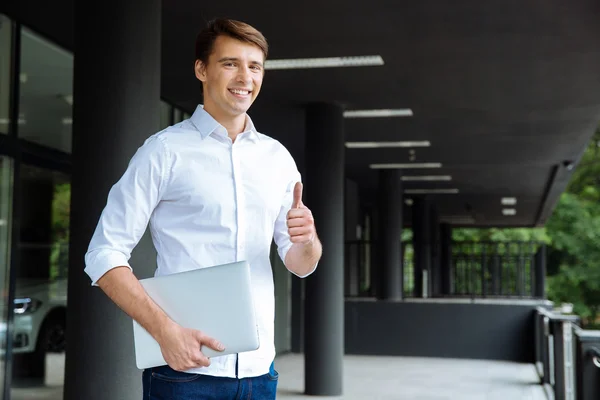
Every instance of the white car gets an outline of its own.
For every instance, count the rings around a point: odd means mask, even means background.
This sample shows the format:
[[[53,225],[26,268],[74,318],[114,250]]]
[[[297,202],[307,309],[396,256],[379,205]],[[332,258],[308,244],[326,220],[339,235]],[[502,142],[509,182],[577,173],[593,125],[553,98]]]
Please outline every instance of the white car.
[[[64,352],[66,344],[66,316],[67,294],[67,279],[61,279],[53,282],[34,280],[18,280],[15,294],[14,311],[13,354],[29,353],[45,354],[47,352]],[[7,325],[3,322],[0,326],[0,334],[4,339]]]

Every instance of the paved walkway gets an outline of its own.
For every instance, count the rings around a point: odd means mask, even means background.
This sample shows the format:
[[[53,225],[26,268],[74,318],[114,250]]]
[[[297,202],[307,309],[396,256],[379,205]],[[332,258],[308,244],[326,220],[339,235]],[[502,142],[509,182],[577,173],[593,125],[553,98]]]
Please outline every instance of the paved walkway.
[[[340,397],[303,396],[304,384],[304,360],[302,355],[287,354],[276,358],[276,368],[280,374],[278,400],[314,400],[318,399],[379,400],[547,400],[542,389],[538,384],[537,373],[532,365],[503,362],[423,358],[399,357],[344,356],[344,394]],[[22,387],[12,388],[12,400],[62,400],[62,389],[64,361],[64,355],[53,355],[48,357],[48,369],[47,386],[35,388]]]
[[[357,400],[515,400],[547,400],[533,365],[504,362],[468,360],[398,357],[344,356],[344,394],[340,397],[306,396],[302,394],[304,387],[303,369],[304,361],[301,355],[285,355],[276,358],[276,368],[280,374],[277,399],[286,400],[340,399]]]

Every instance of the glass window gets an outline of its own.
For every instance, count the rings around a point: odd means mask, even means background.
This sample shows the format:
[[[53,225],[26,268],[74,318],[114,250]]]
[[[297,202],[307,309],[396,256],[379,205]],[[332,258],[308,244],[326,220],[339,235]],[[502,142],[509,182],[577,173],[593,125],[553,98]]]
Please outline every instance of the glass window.
[[[8,133],[9,126],[10,79],[11,53],[11,21],[3,15],[0,15],[0,133]]]
[[[27,29],[23,27],[21,43],[20,100],[20,108],[19,137],[32,142],[70,153],[72,134],[71,128],[72,122],[72,105],[73,55],[36,35]]]
[[[161,100],[160,105],[160,128],[161,130],[166,128],[170,126],[171,124],[171,113],[172,107],[167,103]]]
[[[11,239],[12,194],[12,160],[6,157],[0,157],[0,346],[1,358],[5,360],[6,342],[6,333],[8,310],[8,291]],[[4,391],[3,387],[5,370],[3,362],[0,366],[0,394]]]
[[[61,173],[27,165],[22,165],[19,178],[21,186],[19,198],[21,207],[20,220],[19,264],[16,271],[14,340],[13,345],[13,384],[11,388],[13,398],[17,398],[34,390],[41,398],[61,400],[64,375],[66,311],[70,202],[70,178]]]

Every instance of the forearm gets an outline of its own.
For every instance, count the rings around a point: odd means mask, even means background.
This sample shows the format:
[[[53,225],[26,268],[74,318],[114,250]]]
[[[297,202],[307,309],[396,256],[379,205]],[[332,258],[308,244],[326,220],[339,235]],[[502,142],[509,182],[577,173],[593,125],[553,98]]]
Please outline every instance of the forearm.
[[[139,281],[128,267],[118,267],[110,270],[99,279],[97,283],[100,288],[106,293],[109,298],[127,314],[135,320],[143,327],[158,341],[166,330],[174,323],[166,314],[148,295]]]
[[[285,264],[288,270],[300,276],[304,276],[312,272],[320,259],[322,254],[322,244],[316,235],[314,240],[308,244],[296,243],[292,245],[285,258]]]

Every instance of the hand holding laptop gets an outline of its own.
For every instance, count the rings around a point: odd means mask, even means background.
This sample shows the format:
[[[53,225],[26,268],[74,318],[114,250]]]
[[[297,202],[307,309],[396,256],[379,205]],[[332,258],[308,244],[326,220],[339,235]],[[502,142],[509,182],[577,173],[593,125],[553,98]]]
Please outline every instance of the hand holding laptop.
[[[174,322],[172,322],[169,326],[164,329],[161,337],[157,340],[161,348],[162,354],[165,360],[172,369],[179,371],[184,371],[195,368],[202,367],[210,366],[210,359],[203,354],[201,350],[202,346],[207,346],[219,352],[224,350],[224,346],[215,339],[210,337],[195,329],[185,328]]]
[[[136,365],[141,369],[167,365],[176,370],[183,371],[200,368],[209,365],[211,357],[219,357],[259,349],[259,337],[252,293],[250,267],[247,261],[237,261],[231,263],[209,267],[193,269],[189,271],[157,276],[139,280],[143,287],[152,300],[163,310],[170,320],[155,337],[145,330],[137,321],[133,320]]]

